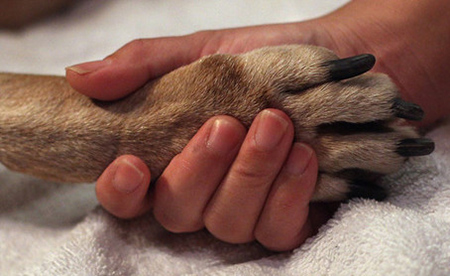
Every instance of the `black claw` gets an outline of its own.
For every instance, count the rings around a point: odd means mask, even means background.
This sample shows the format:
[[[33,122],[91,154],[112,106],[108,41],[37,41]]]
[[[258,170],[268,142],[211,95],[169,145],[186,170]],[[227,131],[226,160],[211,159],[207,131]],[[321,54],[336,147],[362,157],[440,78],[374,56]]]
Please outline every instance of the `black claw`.
[[[337,81],[354,77],[364,73],[370,70],[374,65],[376,60],[374,56],[370,54],[364,54],[356,56],[342,59],[341,59],[324,62],[323,66],[328,67],[331,80],[333,81]]]
[[[405,157],[418,156],[428,155],[432,153],[435,149],[435,145],[433,141],[429,139],[425,138],[418,138],[416,139],[405,139],[403,140],[398,144],[397,151],[398,154]]]
[[[388,195],[385,189],[375,184],[370,182],[360,181],[353,181],[349,186],[350,190],[348,194],[347,193],[348,198],[358,198],[375,199],[373,200],[381,201],[385,199]]]
[[[397,117],[407,119],[407,120],[420,121],[422,120],[424,116],[424,112],[421,107],[413,103],[406,102],[399,98],[395,98],[392,108],[395,110],[396,114]]]

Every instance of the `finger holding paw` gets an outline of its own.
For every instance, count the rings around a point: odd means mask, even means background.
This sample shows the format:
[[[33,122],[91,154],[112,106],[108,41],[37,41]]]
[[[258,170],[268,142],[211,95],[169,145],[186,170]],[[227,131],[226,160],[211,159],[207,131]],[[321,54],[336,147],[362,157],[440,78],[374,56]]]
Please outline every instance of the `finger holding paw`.
[[[212,117],[225,115],[234,118],[248,128],[262,110],[282,110],[293,121],[293,141],[311,145],[317,155],[319,166],[319,181],[313,199],[321,201],[340,200],[356,194],[368,197],[377,185],[379,177],[398,170],[408,158],[432,153],[434,146],[432,141],[421,137],[413,127],[404,123],[408,120],[421,120],[425,114],[419,106],[403,101],[395,85],[386,75],[367,73],[375,63],[375,57],[367,54],[341,59],[328,49],[309,45],[286,45],[259,49],[240,55],[216,54],[202,58],[150,82],[127,97],[111,102],[95,101],[77,93],[60,77],[0,74],[2,90],[0,104],[4,113],[0,118],[1,153],[0,160],[11,169],[59,182],[93,182],[118,156],[132,155],[140,158],[151,171],[151,180],[155,182],[174,158],[183,150],[198,130]],[[352,192],[353,187],[358,187],[358,193]]]

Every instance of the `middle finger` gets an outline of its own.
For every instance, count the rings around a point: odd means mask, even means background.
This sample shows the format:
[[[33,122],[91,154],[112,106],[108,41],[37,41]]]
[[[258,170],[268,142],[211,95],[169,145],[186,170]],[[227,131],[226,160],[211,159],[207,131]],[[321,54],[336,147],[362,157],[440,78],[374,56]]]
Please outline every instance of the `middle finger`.
[[[234,162],[206,209],[204,215],[204,223],[208,230],[219,239],[233,243],[242,243],[254,240],[253,231],[273,182],[280,170],[287,156],[292,144],[294,132],[292,123],[284,112],[273,109],[268,109],[263,111],[256,117]]]

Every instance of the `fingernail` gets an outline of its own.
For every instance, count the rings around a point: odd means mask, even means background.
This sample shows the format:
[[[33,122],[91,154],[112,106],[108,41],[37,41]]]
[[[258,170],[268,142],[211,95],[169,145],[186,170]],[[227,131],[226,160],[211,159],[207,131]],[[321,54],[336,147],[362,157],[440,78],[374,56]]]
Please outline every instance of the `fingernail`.
[[[272,150],[279,144],[286,132],[288,126],[288,122],[282,117],[276,113],[272,111],[268,110],[263,110],[259,115],[259,120],[256,127],[256,131],[254,137],[254,141],[257,147],[262,150]]]
[[[113,177],[112,182],[113,187],[118,191],[122,193],[129,194],[135,191],[142,183],[144,175],[135,165],[131,163],[126,160],[119,160],[116,164],[116,170]]]
[[[70,70],[75,72],[78,74],[83,75],[88,74],[101,69],[110,65],[112,60],[108,59],[104,59],[104,60],[93,61],[79,64],[67,67],[66,70]]]
[[[302,143],[295,143],[292,148],[289,156],[286,162],[285,167],[286,170],[289,174],[294,175],[299,175],[303,174],[309,163],[311,159],[313,152],[312,148]]]
[[[242,139],[243,141],[243,135],[239,132],[236,129],[230,122],[224,119],[218,119],[214,121],[214,122],[211,128],[206,144],[207,148],[219,154],[224,156],[231,152],[239,144]]]

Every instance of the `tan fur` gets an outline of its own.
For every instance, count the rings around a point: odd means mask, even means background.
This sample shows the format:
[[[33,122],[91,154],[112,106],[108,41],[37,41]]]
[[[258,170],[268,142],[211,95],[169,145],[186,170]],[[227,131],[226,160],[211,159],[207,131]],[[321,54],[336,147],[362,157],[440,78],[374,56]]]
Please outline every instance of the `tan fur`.
[[[367,74],[344,81],[330,82],[327,70],[322,64],[326,61],[338,59],[333,53],[323,48],[303,45],[264,48],[240,55],[212,55],[177,70],[149,83],[128,97],[114,102],[101,102],[92,100],[74,91],[62,77],[6,74],[0,74],[0,161],[13,170],[60,182],[94,182],[104,169],[118,156],[124,154],[133,154],[142,158],[149,166],[154,180],[158,177],[171,159],[184,147],[203,123],[212,116],[222,114],[232,115],[249,126],[257,113],[265,108],[271,107],[283,109],[292,119],[295,126],[296,140],[310,143],[317,151],[322,179],[315,195],[316,200],[338,199],[348,187],[332,187],[333,183],[344,182],[332,174],[346,169],[361,168],[384,174],[396,171],[405,159],[394,152],[398,141],[405,138],[418,137],[411,127],[400,126],[401,120],[395,118],[392,109],[392,100],[398,96],[396,88],[385,75]],[[359,123],[384,120],[393,131],[382,133],[357,133],[350,135],[341,135],[329,129],[319,131],[321,126],[343,121],[354,123]]]

